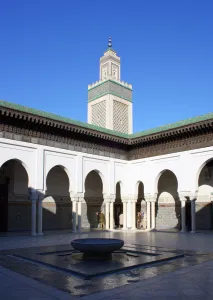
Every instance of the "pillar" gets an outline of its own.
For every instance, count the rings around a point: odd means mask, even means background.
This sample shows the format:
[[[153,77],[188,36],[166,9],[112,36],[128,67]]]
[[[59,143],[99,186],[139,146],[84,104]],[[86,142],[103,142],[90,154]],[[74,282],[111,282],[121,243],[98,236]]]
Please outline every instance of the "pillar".
[[[110,202],[110,230],[113,230],[114,228],[114,202]]]
[[[151,202],[149,201],[147,201],[147,230],[150,230],[151,222],[151,214],[150,216],[151,211],[151,207],[150,206]]]
[[[186,198],[182,198],[184,199],[181,199],[181,231],[182,233],[186,232]]]
[[[132,208],[132,229],[135,230],[136,228],[136,202],[134,201],[131,202]]]
[[[151,228],[154,229],[156,228],[156,220],[155,216],[156,212],[156,203],[157,202],[153,201],[151,203],[151,216],[152,214],[151,221]]]
[[[109,202],[107,202],[109,201],[105,202],[105,213],[106,215],[105,214],[106,220],[106,230],[109,230]]]
[[[81,216],[82,206],[82,202],[80,199],[78,202],[78,232],[81,232]]]
[[[192,199],[191,202],[191,233],[195,233],[196,229],[196,211],[195,206],[196,208],[195,203],[196,199]]]
[[[123,202],[123,229],[126,230],[127,228],[127,202]]]
[[[72,231],[75,232],[76,232],[76,219],[77,207],[77,203],[76,199],[73,199],[72,202]]]
[[[33,191],[28,192],[30,193],[31,207],[31,234],[32,236],[36,236],[36,208],[37,196],[38,198],[37,192]]]
[[[42,207],[43,200],[45,196],[45,192],[40,190],[37,191],[38,195],[38,222],[38,233],[36,234],[41,235],[43,235],[43,205]]]

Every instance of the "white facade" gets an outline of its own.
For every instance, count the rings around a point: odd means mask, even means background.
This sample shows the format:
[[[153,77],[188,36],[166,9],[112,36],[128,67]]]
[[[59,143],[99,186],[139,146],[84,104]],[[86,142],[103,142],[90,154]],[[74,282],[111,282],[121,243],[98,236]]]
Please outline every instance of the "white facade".
[[[6,163],[12,161],[18,162],[16,169],[16,175],[8,175],[11,179],[10,185],[13,184],[9,201],[16,203],[12,213],[13,217],[13,223],[16,229],[23,229],[18,225],[24,217],[31,222],[30,226],[33,235],[42,234],[44,222],[48,223],[46,229],[50,229],[48,225],[56,211],[56,201],[60,202],[58,221],[63,223],[63,204],[65,212],[67,208],[66,203],[70,204],[70,218],[65,226],[62,224],[56,227],[63,228],[72,228],[80,231],[87,217],[87,222],[98,208],[95,204],[96,199],[104,198],[100,204],[106,215],[106,229],[114,229],[114,204],[117,200],[116,183],[120,185],[120,196],[123,209],[123,229],[135,228],[136,203],[139,198],[146,204],[147,224],[147,229],[154,229],[158,223],[163,227],[170,226],[175,227],[177,220],[172,214],[175,208],[174,203],[177,196],[181,204],[180,209],[181,214],[182,230],[185,231],[185,205],[187,198],[191,201],[191,211],[192,231],[195,231],[197,214],[213,201],[213,176],[212,169],[205,169],[205,165],[213,159],[213,147],[194,150],[143,159],[132,161],[126,161],[56,148],[22,142],[1,138],[0,143],[0,166],[4,168]],[[25,195],[25,200],[30,202],[30,208],[23,213],[17,204],[21,201],[21,193],[27,193],[27,187],[30,195]],[[143,200],[138,195],[138,186],[141,181],[144,188]],[[97,175],[95,181],[87,176],[92,173]],[[160,183],[166,172],[171,172],[168,176]],[[52,215],[44,218],[44,210]],[[22,178],[21,164],[26,171]],[[92,202],[87,203],[86,197]],[[162,218],[167,221],[162,224]],[[88,212],[88,207],[90,207],[90,216]],[[173,222],[167,218],[173,218]],[[158,210],[156,204],[158,202]]]

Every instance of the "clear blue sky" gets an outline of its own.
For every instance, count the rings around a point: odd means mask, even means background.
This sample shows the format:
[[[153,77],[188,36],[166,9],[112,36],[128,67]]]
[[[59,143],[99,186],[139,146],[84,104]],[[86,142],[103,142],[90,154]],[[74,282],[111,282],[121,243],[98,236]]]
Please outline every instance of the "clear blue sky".
[[[113,41],[113,47],[121,58],[121,79],[133,85],[133,93],[134,131],[143,130],[198,115],[213,112],[213,0],[207,0],[109,0],[105,1],[87,0],[1,0],[0,5],[0,99],[51,112],[83,121],[87,119],[87,85],[97,80],[99,75],[99,59],[107,47],[107,40],[110,35]]]

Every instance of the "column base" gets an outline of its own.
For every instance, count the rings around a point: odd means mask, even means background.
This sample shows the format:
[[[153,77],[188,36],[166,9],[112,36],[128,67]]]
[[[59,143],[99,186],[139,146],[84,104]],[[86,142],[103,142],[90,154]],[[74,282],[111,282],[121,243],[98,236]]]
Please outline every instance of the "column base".
[[[39,236],[43,236],[45,234],[41,232],[41,233],[36,234]]]
[[[37,236],[37,234],[35,233],[31,233],[31,236]]]
[[[72,233],[76,233],[78,231],[76,230],[72,230]]]
[[[186,230],[181,230],[180,233],[186,233]]]
[[[192,233],[193,234],[197,232],[195,231],[190,231],[190,233]]]
[[[153,228],[148,231],[154,232],[157,230],[154,228]]]

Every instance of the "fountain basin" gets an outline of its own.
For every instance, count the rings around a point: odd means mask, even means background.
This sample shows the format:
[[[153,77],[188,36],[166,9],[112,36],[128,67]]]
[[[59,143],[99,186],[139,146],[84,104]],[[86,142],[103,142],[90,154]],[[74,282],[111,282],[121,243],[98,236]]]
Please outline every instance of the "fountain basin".
[[[73,248],[81,252],[86,256],[94,256],[109,255],[113,252],[120,249],[124,244],[124,241],[119,239],[101,238],[87,238],[85,239],[78,239],[71,241],[71,244]]]

